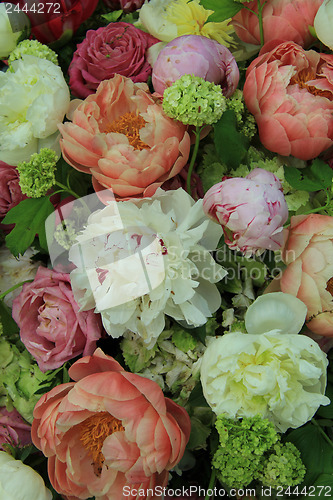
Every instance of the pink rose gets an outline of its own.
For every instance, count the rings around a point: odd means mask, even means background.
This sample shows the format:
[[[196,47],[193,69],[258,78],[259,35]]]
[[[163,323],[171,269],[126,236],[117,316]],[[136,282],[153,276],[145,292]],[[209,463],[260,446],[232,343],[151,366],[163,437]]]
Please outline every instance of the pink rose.
[[[294,295],[304,302],[308,309],[306,325],[311,331],[319,335],[333,337],[333,217],[317,214],[292,216],[290,226],[285,231],[285,242],[282,255],[283,262],[287,265],[279,282],[281,291]]]
[[[105,27],[101,27],[96,30],[89,30],[83,42],[78,45],[69,68],[70,79],[69,84],[72,92],[76,97],[84,98],[95,92],[101,81],[111,79],[116,73],[130,78],[135,82],[146,82],[151,73],[152,69],[146,58],[148,48],[159,41],[156,38],[128,23],[123,22],[111,23]]]
[[[96,349],[96,342],[101,336],[102,330],[100,316],[95,314],[92,310],[79,312],[79,307],[74,298],[68,274],[62,273],[40,266],[32,283],[24,284],[20,295],[14,299],[12,315],[20,329],[20,337],[26,348],[36,360],[41,370],[45,371],[60,367],[67,361],[81,354],[86,355],[90,354]]]
[[[31,443],[31,426],[24,422],[21,416],[16,409],[9,411],[4,407],[0,407],[0,450],[6,451],[5,447],[4,445],[8,444],[14,447],[20,446],[21,447]]]
[[[103,0],[104,4],[109,8],[112,10],[122,9],[125,12],[132,12],[139,9],[143,4],[145,0]]]
[[[275,41],[264,46],[259,56],[252,62],[247,71],[244,89],[244,98],[246,105],[255,118],[258,126],[260,139],[263,145],[269,150],[284,156],[292,155],[303,160],[308,160],[316,157],[332,145],[333,133],[333,55],[320,54],[312,50],[306,51],[296,44],[291,42],[286,42],[276,45]]]
[[[81,359],[73,364],[69,371],[71,377],[75,382],[59,385],[43,396],[35,406],[32,433],[32,441],[48,458],[48,469],[49,477],[54,489],[71,500],[81,499],[95,496],[101,500],[114,500],[126,497],[130,500],[135,500],[139,496],[131,494],[131,489],[144,490],[158,486],[163,487],[167,485],[169,472],[182,458],[190,431],[190,420],[186,411],[164,395],[157,383],[146,378],[126,371],[111,357],[97,349],[93,355]],[[142,498],[149,498],[145,495],[138,495]]]
[[[10,209],[19,204],[22,200],[27,198],[22,192],[19,183],[19,175],[16,167],[12,166],[0,161],[0,220],[2,220]]]
[[[163,95],[164,90],[185,74],[189,74],[200,77],[206,80],[221,85],[223,93],[226,97],[231,96],[237,88],[239,77],[239,72],[237,64],[234,57],[228,49],[216,41],[200,35],[185,35],[174,39],[165,46],[159,54],[153,67],[152,82],[155,90],[158,94]]]
[[[204,212],[222,226],[227,244],[231,249],[240,250],[245,253],[254,253],[258,250],[266,249],[277,250],[282,246],[283,240],[282,228],[288,217],[288,208],[281,189],[281,184],[274,174],[256,167],[246,178],[229,178],[215,185],[207,191],[203,203]]]
[[[265,43],[277,39],[281,41],[292,41],[302,46],[308,47],[316,39],[310,34],[309,26],[313,26],[315,16],[323,0],[267,0],[262,11],[263,21],[264,39]],[[260,31],[258,18],[256,14],[258,11],[258,0],[254,0],[245,4],[247,9],[243,8],[240,12],[233,17],[232,23],[239,38],[243,41],[250,44],[260,44]],[[248,9],[252,10],[252,13]]]
[[[151,95],[145,83],[134,84],[131,79],[116,74],[112,79],[102,82],[96,93],[87,97],[73,113],[73,121],[58,126],[62,136],[60,143],[64,159],[77,170],[92,174],[94,190],[112,189],[117,198],[125,199],[152,196],[158,187],[181,171],[188,159],[190,150],[190,139],[186,126],[169,118],[164,114],[160,101]]]

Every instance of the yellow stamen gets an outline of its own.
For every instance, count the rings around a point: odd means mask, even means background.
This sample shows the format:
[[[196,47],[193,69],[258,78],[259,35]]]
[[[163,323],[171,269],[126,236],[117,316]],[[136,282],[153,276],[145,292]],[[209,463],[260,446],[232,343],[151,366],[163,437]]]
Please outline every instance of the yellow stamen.
[[[313,95],[317,95],[328,98],[329,100],[333,100],[333,96],[331,92],[318,89],[314,86],[309,85],[307,82],[316,79],[317,75],[311,70],[308,68],[301,71],[291,79],[290,84],[297,84],[300,88],[304,88]]]
[[[140,150],[149,148],[149,146],[143,142],[140,138],[139,132],[141,128],[145,126],[146,122],[142,117],[132,112],[128,112],[123,115],[112,123],[108,124],[104,132],[108,133],[112,132],[125,134],[129,140],[129,144],[135,148]]]

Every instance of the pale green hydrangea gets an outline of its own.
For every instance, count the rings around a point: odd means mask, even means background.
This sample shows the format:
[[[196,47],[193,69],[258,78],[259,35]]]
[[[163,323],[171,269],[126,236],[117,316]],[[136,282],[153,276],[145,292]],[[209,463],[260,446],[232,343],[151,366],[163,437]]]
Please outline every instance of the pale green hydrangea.
[[[44,196],[47,192],[55,183],[55,168],[58,158],[55,152],[47,148],[42,148],[39,153],[34,153],[28,162],[22,162],[18,164],[17,169],[19,173],[19,182],[22,192],[28,196],[34,198],[38,198]]]
[[[46,45],[43,44],[36,40],[24,40],[17,45],[17,46],[11,53],[8,60],[9,66],[9,70],[12,71],[11,63],[15,60],[21,59],[23,55],[28,54],[37,57],[41,59],[46,59],[57,65],[58,65],[58,57],[56,53]]]
[[[226,98],[224,97],[220,86],[204,80],[203,78],[190,75],[183,75],[164,91],[163,98],[163,110],[171,118],[178,120],[187,125],[201,126],[215,123],[219,120],[226,108]]]
[[[136,334],[132,333],[125,333],[121,345],[122,352],[126,363],[132,372],[137,373],[157,382],[163,390],[170,391],[173,395],[173,399],[177,402],[185,404],[191,392],[199,379],[199,374],[201,361],[201,357],[206,347],[182,328],[173,328],[175,329],[163,331],[158,338],[156,343],[153,347],[148,349],[142,338]],[[216,321],[211,319],[210,323]]]

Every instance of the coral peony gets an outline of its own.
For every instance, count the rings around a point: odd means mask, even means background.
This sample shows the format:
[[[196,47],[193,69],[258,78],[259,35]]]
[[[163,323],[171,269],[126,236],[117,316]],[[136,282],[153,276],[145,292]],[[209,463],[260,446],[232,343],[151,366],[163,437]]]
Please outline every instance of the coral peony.
[[[112,500],[125,497],[134,500],[139,497],[130,493],[132,489],[141,490],[140,498],[148,498],[144,493],[147,488],[162,487],[166,485],[168,480],[168,471],[176,465],[183,455],[190,431],[190,420],[185,410],[169,399],[165,398],[157,383],[138,375],[127,372],[111,357],[106,355],[99,349],[91,356],[83,358],[72,365],[68,373],[75,382],[57,386],[42,397],[35,407],[32,434],[33,443],[48,457],[48,471],[52,485],[58,492],[71,500],[95,496],[100,500]]]
[[[73,94],[81,98],[85,98],[89,95],[94,93],[101,81],[109,79],[118,74],[131,78],[135,82],[146,82],[151,73],[152,69],[146,58],[147,49],[159,40],[137,28],[131,24],[123,22],[116,22],[96,30],[89,30],[83,42],[78,45],[69,68],[70,86]]]
[[[265,43],[277,39],[281,41],[292,41],[304,47],[308,46],[315,40],[308,27],[313,25],[316,14],[323,0],[267,0],[262,10],[264,39]],[[244,8],[233,17],[232,23],[239,38],[243,41],[250,44],[260,44],[260,29],[257,15],[258,9],[258,4],[257,0],[246,3],[246,9]]]
[[[4,445],[8,444],[14,447],[20,446],[24,446],[31,443],[31,426],[24,422],[21,416],[16,409],[9,411],[4,407],[0,407],[0,450],[5,451]]]
[[[233,94],[237,87],[239,79],[239,72],[237,64],[234,57],[228,49],[214,40],[211,40],[203,36],[193,35],[184,35],[173,40],[164,47],[159,54],[153,68],[152,81],[155,91],[162,95],[165,89],[171,85],[182,76],[186,74],[197,76],[221,86],[225,96],[229,97]]]
[[[14,300],[12,314],[20,329],[20,336],[22,341],[27,349],[37,361],[39,368],[43,371],[60,367],[67,361],[81,354],[87,355],[92,353],[96,347],[96,342],[101,336],[102,329],[100,319],[92,310],[80,312],[79,307],[74,298],[68,274],[56,272],[40,266],[33,282],[24,284],[20,294]]]
[[[333,304],[332,300],[333,294],[333,217],[317,214],[292,216],[290,226],[286,230],[286,239],[282,255],[283,260],[287,267],[284,271],[280,280],[280,288],[284,292],[294,295],[304,302],[307,307],[307,327],[316,334],[333,337]]]
[[[293,42],[276,43],[272,42],[265,45],[261,53],[249,66],[244,87],[244,100],[250,112],[254,115],[257,122],[261,142],[267,149],[285,156],[292,155],[303,160],[308,160],[314,158],[332,145],[333,133],[333,55],[320,54],[312,50],[306,51]]]
[[[288,217],[288,208],[281,189],[281,183],[274,174],[263,169],[256,168],[244,178],[229,178],[209,189],[204,198],[203,208],[206,214],[222,225],[226,242],[231,249],[237,249],[249,254],[263,249],[278,250],[282,245],[283,241],[282,228]]]
[[[95,191],[110,187],[117,198],[145,197],[153,195],[161,184],[181,171],[188,159],[190,148],[190,137],[186,130],[186,126],[167,117],[164,113],[160,102],[151,95],[146,84],[142,83],[134,84],[131,79],[118,75],[111,79],[102,82],[94,95],[90,95],[78,106],[73,115],[73,122],[59,125],[59,129],[62,134],[61,147],[65,160],[77,170],[92,174]]]

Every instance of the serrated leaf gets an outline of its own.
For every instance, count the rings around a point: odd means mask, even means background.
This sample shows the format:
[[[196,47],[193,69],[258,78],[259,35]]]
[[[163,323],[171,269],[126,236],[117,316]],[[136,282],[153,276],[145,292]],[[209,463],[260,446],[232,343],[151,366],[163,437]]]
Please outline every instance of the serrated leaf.
[[[248,138],[241,133],[237,131],[237,123],[235,114],[233,110],[226,110],[218,122],[214,126],[214,141],[217,152],[221,161],[231,168],[237,168],[246,155],[248,150],[249,142]]]
[[[48,197],[24,199],[9,211],[3,220],[3,224],[15,224],[15,226],[6,237],[6,245],[15,257],[24,253],[34,240],[37,233],[42,250],[48,251],[45,230],[45,219],[54,211],[54,207]]]
[[[285,167],[284,169],[286,181],[295,189],[310,192],[328,188],[332,185],[333,171],[326,163],[316,158],[310,166],[303,169],[298,169],[294,167]]]
[[[206,22],[221,22],[227,19],[232,17],[240,11],[244,7],[241,3],[230,0],[200,0],[201,5],[206,9],[215,11],[209,17]]]

